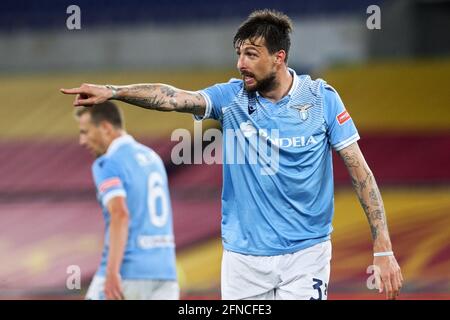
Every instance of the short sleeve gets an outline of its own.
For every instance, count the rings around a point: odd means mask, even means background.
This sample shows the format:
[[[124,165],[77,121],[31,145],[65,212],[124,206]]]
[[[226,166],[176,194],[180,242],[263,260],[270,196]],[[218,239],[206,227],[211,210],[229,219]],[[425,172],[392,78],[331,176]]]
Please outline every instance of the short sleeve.
[[[126,197],[126,192],[124,188],[119,166],[115,164],[112,160],[108,159],[98,159],[93,166],[93,174],[96,187],[99,199],[104,207],[106,207],[109,201],[113,198],[119,196]]]
[[[340,97],[334,88],[326,84],[323,89],[324,105],[324,112],[330,144],[337,151],[341,150],[360,139],[357,129],[349,113],[346,109]]]
[[[222,108],[228,105],[236,96],[239,91],[242,87],[242,80],[236,79],[231,79],[229,82],[225,83],[216,84],[212,86],[199,91],[198,91],[204,98],[206,102],[206,107],[205,114],[202,116],[193,115],[196,120],[212,119],[219,120],[222,118]]]

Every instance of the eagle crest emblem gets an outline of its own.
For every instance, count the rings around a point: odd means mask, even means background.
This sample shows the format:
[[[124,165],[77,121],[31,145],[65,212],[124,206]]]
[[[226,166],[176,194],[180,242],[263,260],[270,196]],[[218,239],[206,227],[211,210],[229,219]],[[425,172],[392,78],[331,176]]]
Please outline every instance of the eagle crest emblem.
[[[307,120],[309,116],[309,112],[307,111],[314,105],[310,104],[307,104],[303,105],[299,105],[293,106],[291,107],[299,111],[300,120],[305,121]]]

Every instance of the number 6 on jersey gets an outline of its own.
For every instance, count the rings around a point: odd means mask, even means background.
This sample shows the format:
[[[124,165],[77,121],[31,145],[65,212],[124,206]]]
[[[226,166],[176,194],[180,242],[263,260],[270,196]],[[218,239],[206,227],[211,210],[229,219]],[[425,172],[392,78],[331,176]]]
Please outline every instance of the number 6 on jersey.
[[[148,209],[151,223],[155,226],[160,228],[165,226],[167,219],[169,215],[169,205],[167,195],[164,188],[164,181],[161,175],[157,172],[153,172],[149,175],[148,182]],[[158,206],[160,211],[158,213]],[[160,206],[157,205],[159,202]]]

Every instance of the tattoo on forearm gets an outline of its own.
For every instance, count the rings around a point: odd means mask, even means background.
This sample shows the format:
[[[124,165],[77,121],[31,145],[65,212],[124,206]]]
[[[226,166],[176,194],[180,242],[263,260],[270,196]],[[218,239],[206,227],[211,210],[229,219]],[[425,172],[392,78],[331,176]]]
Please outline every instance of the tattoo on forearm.
[[[387,226],[382,199],[374,177],[371,171],[365,166],[364,169],[364,174],[361,176],[354,173],[353,168],[358,168],[361,164],[358,160],[356,153],[345,152],[341,155],[349,170],[351,177],[353,186],[358,196],[359,201],[367,217],[371,231],[373,240],[377,239],[379,235],[387,231]]]
[[[369,196],[371,201],[371,205],[379,205],[379,201],[380,197],[378,195],[377,191],[374,189],[373,189],[369,192]]]
[[[368,215],[370,219],[371,220],[375,221],[376,220],[381,220],[379,221],[384,222],[384,212],[383,214],[382,210],[376,209],[374,210],[369,212]]]
[[[141,84],[136,85],[126,86],[117,87],[119,97],[116,99],[118,100],[138,106],[143,108],[150,109],[159,109],[164,104],[164,100],[158,94],[157,90],[157,86],[153,85]]]
[[[358,160],[357,159],[356,154],[354,154],[344,153],[342,157],[345,162],[348,168],[349,167],[355,167],[355,168],[360,166],[360,164]]]
[[[372,178],[368,180],[371,182],[370,186],[372,188],[368,191],[363,188],[360,182],[360,188],[356,189],[360,203],[366,214],[370,227],[372,235],[373,240],[376,240],[381,233],[387,231],[387,227],[386,220],[384,212],[384,208],[378,188],[372,175]]]
[[[162,87],[161,88],[161,92],[167,96],[168,97],[175,97],[176,93],[175,90],[169,87],[164,86]]]
[[[202,108],[200,105],[201,100],[199,97],[195,97],[195,100],[197,101],[185,99],[184,101],[184,105],[182,109],[182,112],[196,113],[200,112]]]
[[[365,178],[361,180],[355,179],[357,178],[352,177],[352,183],[355,189],[366,189],[368,184],[372,182],[373,177],[371,173],[366,169],[368,168],[364,168],[365,172]]]
[[[379,237],[378,236],[379,233],[377,228],[374,224],[370,223],[370,219],[369,222],[369,224],[371,232],[372,238],[374,240],[375,240]]]
[[[174,109],[177,109],[178,107],[178,103],[176,99],[171,99],[170,98],[169,103]]]
[[[137,97],[132,97],[120,98],[119,100],[148,109],[154,109],[159,110],[164,103],[164,100],[156,95],[152,96],[139,98]]]
[[[162,111],[174,111],[190,113],[200,113],[205,108],[202,105],[202,99],[198,96],[193,95],[191,98],[187,98],[181,103],[182,96],[172,87],[167,85],[153,84],[139,84],[136,85],[117,87],[118,95],[117,101],[118,100],[144,108]]]
[[[375,241],[378,237],[378,235],[386,229],[386,225],[385,216],[383,211],[376,209],[378,210],[369,211],[369,213],[366,212],[366,213],[369,223],[371,229],[372,237]]]

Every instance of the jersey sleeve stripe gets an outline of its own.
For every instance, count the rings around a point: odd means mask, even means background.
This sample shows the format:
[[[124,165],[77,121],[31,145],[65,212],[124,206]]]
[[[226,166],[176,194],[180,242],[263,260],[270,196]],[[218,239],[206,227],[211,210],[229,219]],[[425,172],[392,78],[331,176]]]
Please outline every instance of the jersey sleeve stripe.
[[[339,151],[353,143],[359,140],[360,138],[359,134],[357,133],[353,135],[345,140],[334,145],[333,144],[333,148],[337,151]]]
[[[109,189],[115,187],[121,187],[122,185],[121,181],[118,177],[114,177],[106,180],[101,183],[98,188],[100,193],[104,193],[105,192]]]
[[[125,197],[126,197],[126,191],[123,189],[116,189],[106,193],[102,198],[102,205],[106,207],[108,203],[112,198],[120,196]]]
[[[201,91],[196,91],[202,95],[206,102],[206,106],[205,113],[203,116],[196,115],[193,115],[195,120],[200,120],[207,119],[210,117],[211,113],[212,103],[209,97],[205,92]]]

